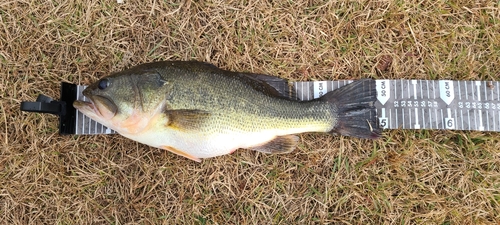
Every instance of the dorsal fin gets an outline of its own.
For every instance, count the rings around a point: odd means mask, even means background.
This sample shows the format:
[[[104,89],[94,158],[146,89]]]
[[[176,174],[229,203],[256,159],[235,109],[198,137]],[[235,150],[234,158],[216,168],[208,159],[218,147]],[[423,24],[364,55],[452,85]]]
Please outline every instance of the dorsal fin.
[[[168,66],[174,67],[181,68],[185,70],[192,71],[211,72],[217,72],[224,71],[212,64],[207,62],[195,61],[170,61],[167,63],[171,64]]]
[[[288,99],[296,100],[296,98],[293,98],[290,87],[287,80],[278,77],[267,75],[262,74],[246,73],[234,73],[238,79],[244,82],[249,85],[254,89],[270,96]]]

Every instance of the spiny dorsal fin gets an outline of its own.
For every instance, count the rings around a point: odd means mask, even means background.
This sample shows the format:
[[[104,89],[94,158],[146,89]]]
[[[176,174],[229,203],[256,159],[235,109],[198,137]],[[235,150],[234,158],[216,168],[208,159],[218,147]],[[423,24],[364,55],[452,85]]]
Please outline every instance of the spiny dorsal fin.
[[[207,62],[193,61],[167,61],[165,62],[164,62],[167,66],[195,72],[197,71],[206,72],[218,72],[222,71],[221,69],[216,66],[212,64]]]
[[[246,83],[256,90],[264,93],[271,96],[283,98],[297,100],[291,97],[293,96],[291,90],[287,80],[278,77],[267,75],[262,74],[246,73],[235,73],[236,76],[242,81]]]
[[[199,110],[182,109],[178,110],[166,110],[164,113],[167,115],[168,119],[166,126],[170,127],[174,129],[187,130],[199,129],[210,116],[211,115],[207,111]]]
[[[296,147],[299,140],[299,137],[298,137],[294,135],[286,135],[284,136],[279,136],[272,140],[262,145],[249,148],[249,149],[265,153],[274,154],[282,154],[292,152]]]
[[[199,71],[206,72],[218,72],[223,71],[211,63],[195,61],[156,61],[158,62],[153,62],[141,64],[124,71],[118,73],[120,74],[127,73],[132,73],[139,74],[145,71],[151,71],[160,69],[165,68],[175,68],[187,71],[195,72]]]

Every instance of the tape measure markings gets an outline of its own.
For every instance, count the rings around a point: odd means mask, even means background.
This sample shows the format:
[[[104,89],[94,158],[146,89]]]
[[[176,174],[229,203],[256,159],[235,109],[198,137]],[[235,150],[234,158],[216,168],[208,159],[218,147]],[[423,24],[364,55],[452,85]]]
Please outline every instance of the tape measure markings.
[[[500,125],[500,97],[499,82],[495,81],[464,81],[442,80],[376,80],[378,94],[376,106],[379,114],[379,121],[381,126],[388,129],[446,129],[490,131],[499,131]],[[302,88],[298,88],[298,92],[304,91],[309,88],[303,86],[310,83],[298,82]],[[333,81],[338,83],[334,86],[342,86],[343,82]],[[311,100],[308,98],[302,100]]]

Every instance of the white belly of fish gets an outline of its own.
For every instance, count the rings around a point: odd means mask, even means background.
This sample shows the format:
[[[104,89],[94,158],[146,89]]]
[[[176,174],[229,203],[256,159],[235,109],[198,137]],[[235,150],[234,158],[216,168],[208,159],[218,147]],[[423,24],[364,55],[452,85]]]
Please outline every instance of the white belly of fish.
[[[124,133],[123,136],[147,145],[159,148],[165,149],[165,146],[171,147],[197,158],[208,158],[228,154],[239,148],[247,148],[260,145],[268,142],[273,139],[278,135],[276,131],[263,131],[252,133],[233,133],[204,135],[193,132],[172,131],[170,132],[145,132],[138,134],[128,135]]]

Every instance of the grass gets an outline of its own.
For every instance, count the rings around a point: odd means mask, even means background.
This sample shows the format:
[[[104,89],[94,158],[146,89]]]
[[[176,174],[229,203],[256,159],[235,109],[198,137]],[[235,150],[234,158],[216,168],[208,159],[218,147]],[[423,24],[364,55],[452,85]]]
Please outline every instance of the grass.
[[[283,1],[270,3],[266,1],[217,1],[211,2],[125,1],[124,5],[111,1],[79,1],[7,1],[0,4],[0,130],[2,135],[0,157],[0,222],[7,224],[298,224],[306,223],[365,224],[498,224],[500,220],[500,134],[485,132],[418,130],[388,130],[380,140],[370,141],[316,134],[302,134],[300,148],[287,155],[266,155],[246,150],[196,163],[163,151],[145,146],[118,136],[58,136],[57,118],[53,116],[19,112],[20,101],[33,101],[40,92],[57,98],[60,81],[86,85],[105,75],[140,63],[168,59],[208,61],[226,69],[271,74],[295,81],[371,78],[406,79],[500,80],[500,7],[498,2],[488,1]]]

